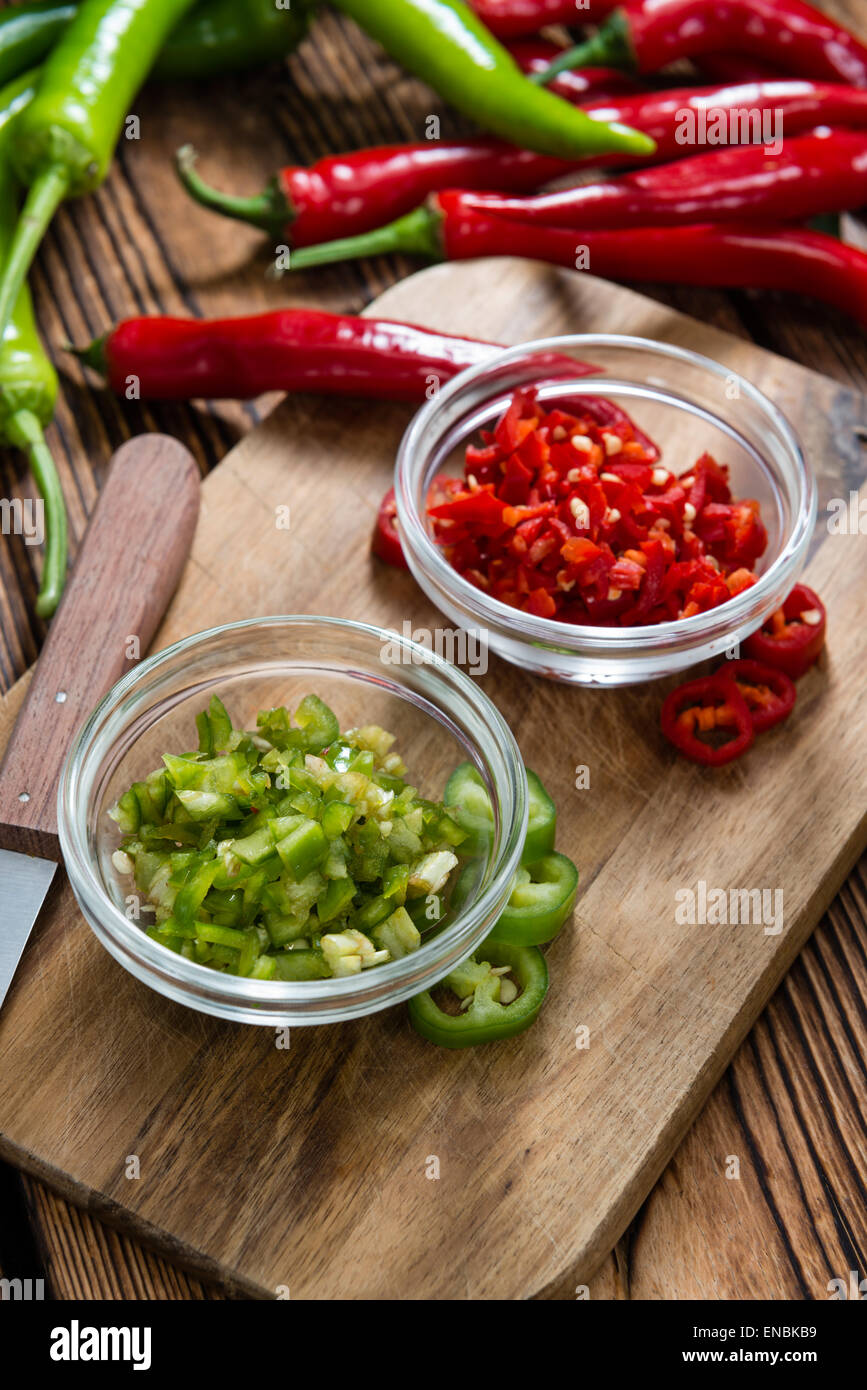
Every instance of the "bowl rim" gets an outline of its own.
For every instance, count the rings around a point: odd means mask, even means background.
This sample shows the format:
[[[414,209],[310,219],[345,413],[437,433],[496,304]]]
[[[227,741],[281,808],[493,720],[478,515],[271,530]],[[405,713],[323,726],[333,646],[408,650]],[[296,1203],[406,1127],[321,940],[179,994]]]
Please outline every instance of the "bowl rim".
[[[465,672],[430,649],[393,630],[353,620],[314,614],[264,615],[208,628],[179,640],[143,659],[118,681],[91,711],[77,732],[62,769],[57,798],[58,826],[63,857],[73,890],[88,923],[106,948],[132,973],[156,990],[197,1009],[207,999],[212,1007],[203,1010],[247,1022],[322,1023],[364,1015],[392,1005],[432,985],[478,946],[508,897],[508,890],[519,864],[528,818],[527,775],[515,737],[496,705]],[[89,800],[82,793],[83,774],[103,724],[162,667],[214,639],[277,625],[288,629],[313,626],[352,632],[381,644],[398,642],[417,663],[434,668],[446,696],[450,685],[456,685],[476,716],[481,716],[503,761],[503,780],[494,786],[499,806],[511,804],[511,815],[505,818],[489,884],[467,912],[460,913],[444,932],[412,954],[355,976],[317,981],[259,981],[222,972],[180,956],[149,937],[141,925],[127,918],[104,890],[88,848]],[[308,1009],[310,1017],[281,1018],[282,1011],[305,1005],[333,1005],[337,1014]],[[430,952],[435,944],[446,945],[446,951]],[[446,967],[437,966],[440,955],[448,957]],[[383,1000],[383,985],[394,985]],[[197,997],[187,997],[185,988],[192,988]],[[349,668],[347,678],[357,679]]]
[[[432,582],[492,630],[504,629],[531,642],[582,653],[590,646],[600,655],[629,646],[637,653],[650,651],[694,636],[697,643],[704,643],[750,621],[765,597],[789,570],[794,572],[812,535],[818,508],[818,493],[815,475],[807,463],[799,437],[784,413],[766,394],[740,374],[705,355],[677,345],[627,334],[574,334],[535,339],[505,349],[456,375],[416,413],[402,437],[395,464],[394,483],[398,524],[409,551],[408,559]],[[752,401],[777,429],[793,463],[801,495],[792,528],[783,541],[778,555],[759,577],[757,583],[708,612],[663,623],[641,626],[577,625],[539,617],[490,597],[459,575],[431,539],[414,504],[410,479],[414,459],[425,430],[447,403],[484,378],[529,356],[585,349],[591,352],[607,348],[627,348],[703,369],[727,384],[736,383],[739,393]],[[587,388],[603,387],[609,378],[605,371],[582,380]]]

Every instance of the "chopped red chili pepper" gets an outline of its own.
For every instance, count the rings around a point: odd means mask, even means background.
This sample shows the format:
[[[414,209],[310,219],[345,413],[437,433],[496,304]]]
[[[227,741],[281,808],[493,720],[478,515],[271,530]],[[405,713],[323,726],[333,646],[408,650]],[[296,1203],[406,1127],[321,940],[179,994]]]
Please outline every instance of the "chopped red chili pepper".
[[[803,584],[797,584],[786,599],[782,608],[773,613],[761,628],[746,639],[742,647],[747,656],[784,673],[794,680],[802,676],[816,661],[825,643],[826,629],[826,610],[815,592]]]
[[[664,702],[661,713],[662,732],[677,749],[693,761],[709,766],[720,766],[734,760],[750,747],[754,739],[754,725],[750,709],[734,680],[725,669],[710,676],[685,683],[671,692]],[[720,732],[732,735],[723,741],[714,743],[709,740]],[[708,735],[708,742],[701,738],[701,734]]]
[[[371,547],[374,554],[386,564],[404,569],[408,567],[403,551],[397,524],[396,501],[393,486],[385,495],[380,506],[372,539]]]
[[[428,500],[436,538],[456,571],[492,597],[535,615],[579,624],[646,625],[687,617],[713,609],[756,581],[753,565],[768,544],[757,503],[732,498],[727,469],[706,454],[679,479],[660,462],[659,450],[614,403],[576,396],[548,410],[533,389],[518,390],[496,427],[465,451],[465,479],[452,479],[444,494]]]
[[[733,678],[750,711],[754,733],[764,732],[787,718],[794,706],[796,697],[796,688],[791,679],[782,671],[774,669],[755,660],[743,659],[726,663],[721,672]]]

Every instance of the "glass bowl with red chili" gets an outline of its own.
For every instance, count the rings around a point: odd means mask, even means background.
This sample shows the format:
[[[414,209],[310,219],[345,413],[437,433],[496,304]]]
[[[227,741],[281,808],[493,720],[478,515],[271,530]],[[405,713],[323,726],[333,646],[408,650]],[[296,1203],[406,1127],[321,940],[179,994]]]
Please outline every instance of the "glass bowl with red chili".
[[[539,674],[571,683],[624,685],[666,676],[728,651],[780,608],[804,562],[817,511],[816,485],[792,426],[770,398],[722,364],[675,345],[619,335],[576,335],[523,344],[457,376],[417,413],[401,443],[394,476],[397,531],[406,563],[423,590],[455,624],[484,634],[490,648],[509,661]],[[599,365],[594,376],[574,365],[588,362]]]

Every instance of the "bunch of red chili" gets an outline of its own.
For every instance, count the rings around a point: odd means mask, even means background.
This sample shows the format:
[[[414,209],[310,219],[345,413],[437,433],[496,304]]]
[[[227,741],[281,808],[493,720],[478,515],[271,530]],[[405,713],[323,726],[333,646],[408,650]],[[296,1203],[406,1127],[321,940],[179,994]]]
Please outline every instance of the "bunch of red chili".
[[[784,603],[744,644],[745,658],[725,662],[709,676],[687,682],[671,692],[662,706],[661,725],[664,735],[685,756],[706,766],[721,766],[736,759],[750,748],[756,736],[786,719],[796,703],[795,681],[815,663],[825,643],[826,613],[820,598],[804,584],[797,584]]]
[[[680,478],[660,463],[657,448],[607,402],[577,397],[549,411],[540,404],[535,390],[519,391],[494,431],[482,431],[482,445],[466,448],[465,479],[438,478],[427,503],[435,535],[449,561],[464,578],[494,598],[536,616],[578,624],[645,625],[689,617],[716,607],[757,581],[753,566],[768,542],[756,502],[732,499],[726,468],[705,454]]]

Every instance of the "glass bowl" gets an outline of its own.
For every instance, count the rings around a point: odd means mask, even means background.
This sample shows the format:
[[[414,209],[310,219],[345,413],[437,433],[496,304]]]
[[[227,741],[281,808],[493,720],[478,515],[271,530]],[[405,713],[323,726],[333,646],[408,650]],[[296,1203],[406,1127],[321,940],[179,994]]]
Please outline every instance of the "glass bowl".
[[[732,649],[783,602],[803,565],[817,513],[817,488],[792,427],[776,406],[752,384],[713,360],[673,345],[620,335],[574,335],[531,342],[503,352],[457,376],[417,413],[401,442],[394,474],[398,521],[409,568],[424,592],[454,623],[484,636],[491,649],[507,660],[537,674],[581,685],[624,685],[665,677]],[[455,572],[435,542],[424,504],[434,474],[463,474],[463,450],[481,428],[491,427],[506,407],[516,388],[537,385],[540,399],[550,408],[574,395],[612,399],[660,446],[667,467],[682,474],[705,450],[730,467],[733,496],[759,500],[769,544],[758,565],[761,577],[754,586],[712,611],[685,619],[644,627],[606,627],[567,624],[525,613],[486,595]],[[598,376],[571,376],[568,358],[601,366]]]
[[[279,616],[231,624],[194,635],[145,660],[114,687],[82,726],[63,769],[58,800],[60,841],[71,885],[83,914],[105,948],[134,976],[170,999],[228,1020],[274,1026],[332,1023],[378,1011],[431,987],[474,949],[488,933],[507,901],[527,826],[527,779],[515,739],[494,705],[459,668],[392,631],[327,617]],[[305,982],[257,981],[227,974],[188,960],[148,937],[143,926],[131,918],[139,908],[130,880],[120,880],[110,861],[121,835],[107,810],[129,785],[160,764],[162,754],[196,747],[195,716],[217,693],[237,726],[254,728],[258,710],[297,703],[309,691],[320,695],[334,710],[342,728],[377,722],[394,733],[411,781],[428,798],[441,800],[448,775],[460,761],[471,759],[486,783],[495,812],[495,834],[471,897],[426,936],[417,952],[353,977]]]

